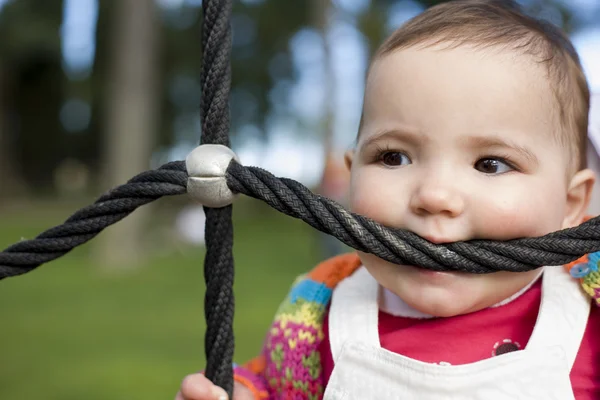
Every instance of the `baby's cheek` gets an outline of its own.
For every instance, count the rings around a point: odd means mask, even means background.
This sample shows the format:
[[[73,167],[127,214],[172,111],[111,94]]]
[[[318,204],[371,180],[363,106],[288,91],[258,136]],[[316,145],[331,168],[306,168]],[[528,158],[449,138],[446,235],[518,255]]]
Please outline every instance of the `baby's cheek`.
[[[548,198],[539,198],[534,194],[520,199],[513,198],[493,203],[482,212],[478,219],[478,224],[481,230],[477,236],[481,236],[497,240],[507,240],[524,237],[531,237],[540,236],[560,229],[562,219],[560,215],[561,205],[557,202],[553,202]]]
[[[402,227],[405,214],[406,214],[406,206],[402,198],[391,193],[386,190],[376,192],[371,192],[371,194],[362,196],[356,198],[352,205],[352,211],[365,216],[383,225],[393,227]]]
[[[360,195],[351,197],[350,208],[352,212],[365,216],[381,223],[385,223],[388,218],[386,214],[388,209],[387,205],[379,199],[380,194],[376,194],[370,195],[363,193]]]
[[[381,178],[368,171],[359,171],[353,178],[350,190],[350,209],[354,212],[368,217],[377,220],[382,216],[389,207],[386,200],[390,197],[388,192],[390,188],[380,182]]]

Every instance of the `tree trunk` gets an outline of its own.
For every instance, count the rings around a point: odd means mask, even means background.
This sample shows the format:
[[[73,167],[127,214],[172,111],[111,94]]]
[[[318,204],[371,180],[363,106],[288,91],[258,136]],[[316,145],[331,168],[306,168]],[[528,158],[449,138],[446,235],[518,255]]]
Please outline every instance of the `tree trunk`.
[[[153,0],[117,0],[112,4],[113,22],[110,65],[107,78],[108,92],[106,109],[105,134],[106,142],[103,171],[103,186],[108,189],[124,183],[133,176],[148,169],[152,150],[157,135],[155,131],[158,124],[159,105],[158,68],[159,30],[156,7]],[[149,213],[147,205],[108,229],[96,240],[98,261],[108,269],[133,268],[141,262],[148,250],[144,246],[143,234]]]
[[[324,96],[323,114],[319,126],[323,144],[324,166],[318,190],[320,194],[339,202],[343,203],[343,198],[345,191],[345,170],[340,168],[340,163],[343,159],[337,148],[335,141],[335,97],[336,93],[335,74],[333,70],[331,45],[328,36],[331,25],[333,8],[330,0],[312,0],[313,21],[323,40],[323,56],[324,80],[323,84]],[[336,238],[330,235],[319,232],[318,236],[320,257],[327,258],[337,255],[345,250],[344,245]]]
[[[25,185],[21,177],[15,164],[14,153],[14,144],[8,119],[10,109],[7,103],[9,96],[9,89],[6,83],[8,82],[6,69],[0,62],[0,206],[5,201],[22,194],[25,189]]]
[[[331,0],[312,0],[313,23],[321,35],[323,42],[323,66],[325,75],[323,84],[324,96],[324,110],[321,123],[319,124],[324,146],[323,150],[326,157],[334,151],[334,112],[335,78],[331,60],[331,47],[327,36],[330,25],[332,7],[331,6]]]

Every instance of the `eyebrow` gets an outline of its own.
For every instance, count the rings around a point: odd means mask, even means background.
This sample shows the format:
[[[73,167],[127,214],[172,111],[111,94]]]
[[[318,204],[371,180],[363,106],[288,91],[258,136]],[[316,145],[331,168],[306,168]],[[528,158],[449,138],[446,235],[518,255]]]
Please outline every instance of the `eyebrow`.
[[[383,130],[375,133],[371,135],[363,142],[361,147],[368,147],[379,141],[387,139],[393,139],[402,141],[414,145],[419,143],[423,143],[429,141],[429,139],[418,134],[418,133],[407,130],[401,130],[396,129],[392,130]]]
[[[507,148],[516,152],[521,156],[533,164],[538,164],[538,159],[532,151],[525,147],[510,141],[498,137],[490,136],[476,136],[465,138],[465,141],[468,146],[472,148],[479,149],[491,148],[496,147]]]

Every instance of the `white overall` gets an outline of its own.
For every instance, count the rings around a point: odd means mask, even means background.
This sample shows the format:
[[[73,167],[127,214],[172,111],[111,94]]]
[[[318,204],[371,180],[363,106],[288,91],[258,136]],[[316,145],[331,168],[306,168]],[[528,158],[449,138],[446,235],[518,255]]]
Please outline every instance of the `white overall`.
[[[325,400],[355,399],[458,400],[474,399],[489,400],[537,399],[542,400],[574,400],[569,377],[570,371],[575,360],[588,320],[591,301],[579,287],[578,282],[567,274],[562,267],[546,267],[543,274],[541,304],[536,324],[526,348],[469,364],[452,366],[432,364],[414,360],[381,348],[378,331],[378,300],[379,284],[362,266],[351,276],[342,281],[333,293],[329,318],[329,331],[334,367],[324,395]]]

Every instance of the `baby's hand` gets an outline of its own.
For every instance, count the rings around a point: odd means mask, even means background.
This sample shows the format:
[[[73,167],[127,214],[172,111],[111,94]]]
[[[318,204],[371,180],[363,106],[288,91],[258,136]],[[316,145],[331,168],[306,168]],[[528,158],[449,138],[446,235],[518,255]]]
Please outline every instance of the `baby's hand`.
[[[225,400],[228,398],[226,392],[221,388],[215,385],[202,374],[198,373],[186,376],[182,382],[180,389],[176,396],[175,400]],[[249,389],[236,382],[234,385],[234,391],[233,400],[255,400]]]

